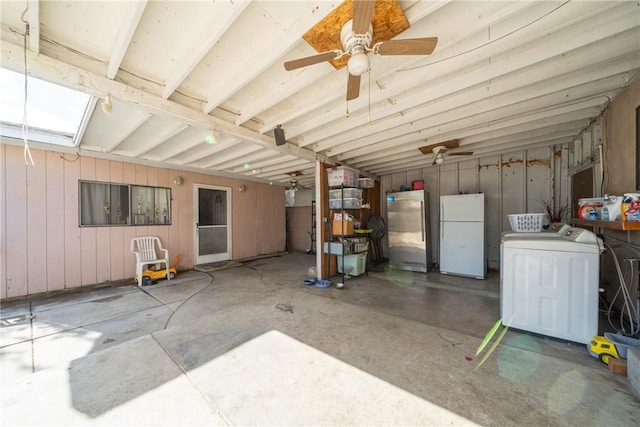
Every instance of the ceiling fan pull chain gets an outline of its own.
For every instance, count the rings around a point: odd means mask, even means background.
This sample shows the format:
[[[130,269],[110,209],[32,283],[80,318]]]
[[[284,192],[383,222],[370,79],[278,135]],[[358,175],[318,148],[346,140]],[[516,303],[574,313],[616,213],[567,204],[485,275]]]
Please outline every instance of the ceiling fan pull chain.
[[[369,68],[368,73],[368,123],[372,122],[371,121],[371,68]]]

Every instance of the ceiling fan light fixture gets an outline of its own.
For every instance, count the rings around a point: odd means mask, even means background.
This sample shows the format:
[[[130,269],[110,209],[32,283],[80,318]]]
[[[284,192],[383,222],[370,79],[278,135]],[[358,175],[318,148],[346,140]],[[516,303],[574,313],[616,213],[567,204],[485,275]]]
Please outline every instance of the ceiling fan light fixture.
[[[435,162],[435,163],[439,165],[444,163],[444,159],[441,154],[440,157],[436,157]]]
[[[360,76],[366,72],[369,68],[369,59],[364,48],[359,52],[354,52],[351,57],[348,61],[348,70],[350,75],[356,76]],[[353,50],[358,50],[357,48]]]
[[[110,94],[107,94],[107,95],[104,99],[101,105],[103,111],[108,114],[109,113],[112,111],[112,106]]]
[[[208,144],[214,144],[218,142],[219,136],[215,130],[213,131],[211,131],[205,138],[205,142]]]

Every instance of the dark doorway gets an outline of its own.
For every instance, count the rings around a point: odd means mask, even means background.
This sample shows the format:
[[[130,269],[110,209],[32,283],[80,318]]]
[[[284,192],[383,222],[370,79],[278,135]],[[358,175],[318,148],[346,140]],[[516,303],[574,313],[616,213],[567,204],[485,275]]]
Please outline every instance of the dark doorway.
[[[590,198],[594,197],[593,192],[593,168],[589,168],[573,175],[571,179],[572,185],[572,204],[571,202],[572,209],[572,218],[578,218],[578,200],[582,198]]]

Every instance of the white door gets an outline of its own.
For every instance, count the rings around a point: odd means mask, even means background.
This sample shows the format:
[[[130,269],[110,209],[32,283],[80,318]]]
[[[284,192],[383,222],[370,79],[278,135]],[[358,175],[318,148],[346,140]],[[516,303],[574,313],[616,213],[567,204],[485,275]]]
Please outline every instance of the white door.
[[[440,222],[440,269],[441,273],[467,276],[481,279],[485,278],[484,230],[484,224],[479,222]]]
[[[456,195],[441,196],[440,213],[440,221],[479,221],[481,222],[485,220],[484,215],[485,205],[483,192],[478,194]]]
[[[207,186],[195,184],[194,189],[195,231],[195,245],[196,263],[201,264],[231,259],[232,250],[231,239],[231,189],[226,187]]]

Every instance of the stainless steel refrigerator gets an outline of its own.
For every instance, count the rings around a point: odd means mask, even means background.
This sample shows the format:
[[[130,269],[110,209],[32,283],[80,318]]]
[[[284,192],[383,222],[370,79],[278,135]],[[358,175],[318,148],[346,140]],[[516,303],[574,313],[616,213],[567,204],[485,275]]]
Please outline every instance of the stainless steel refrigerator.
[[[485,279],[487,269],[487,260],[485,238],[485,194],[466,194],[464,195],[449,195],[440,197],[440,254],[439,261],[441,273]]]
[[[423,272],[427,272],[432,263],[430,234],[429,207],[429,195],[423,190],[416,190],[393,193],[388,193],[387,198],[387,219],[389,254],[389,268]]]

